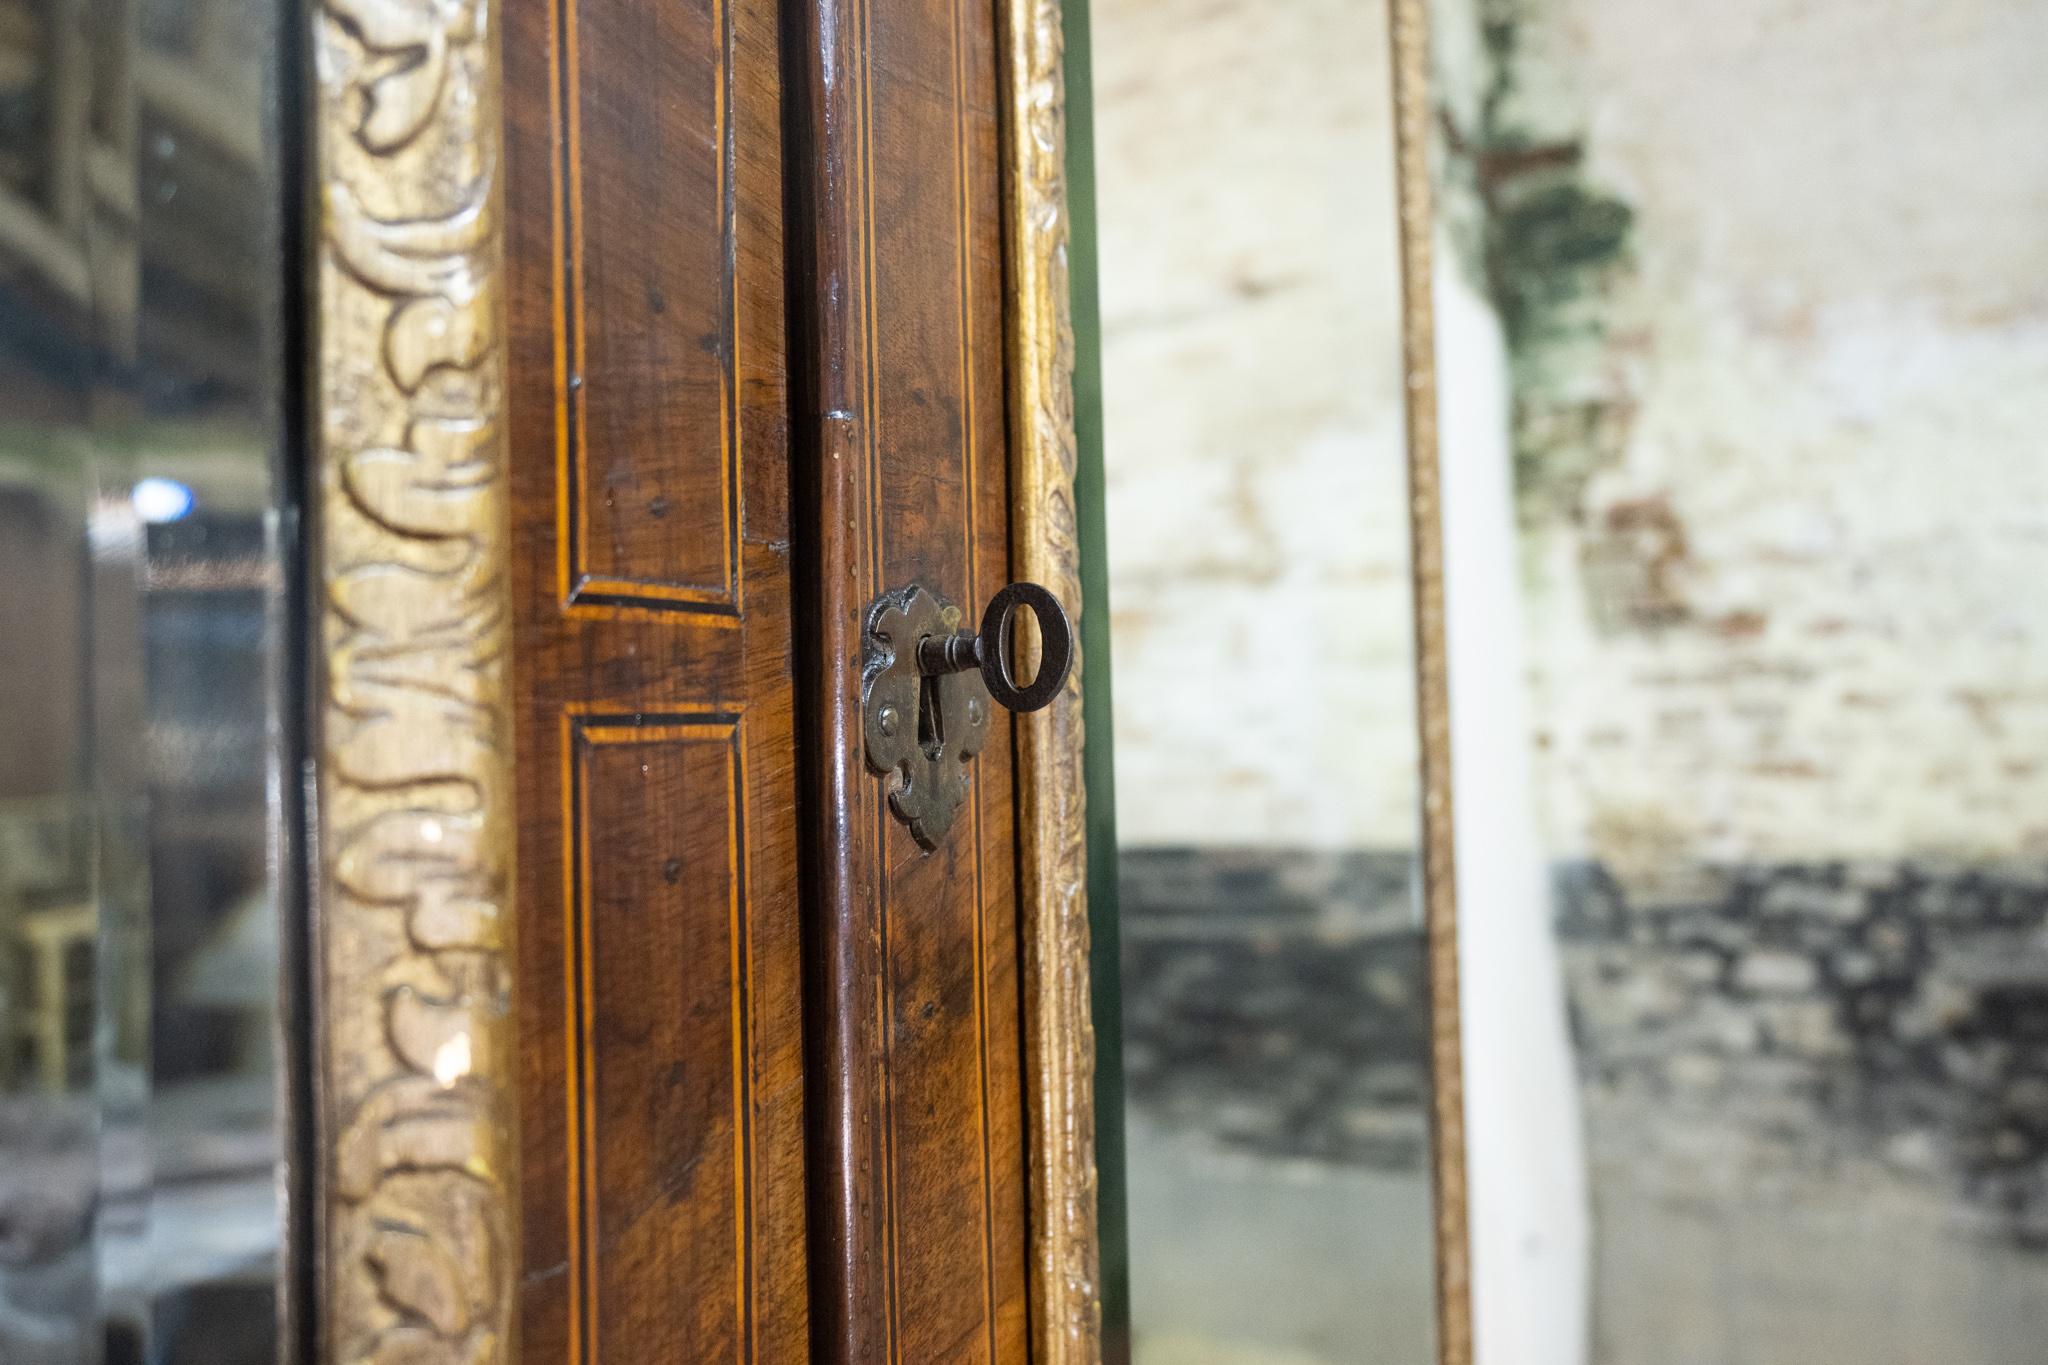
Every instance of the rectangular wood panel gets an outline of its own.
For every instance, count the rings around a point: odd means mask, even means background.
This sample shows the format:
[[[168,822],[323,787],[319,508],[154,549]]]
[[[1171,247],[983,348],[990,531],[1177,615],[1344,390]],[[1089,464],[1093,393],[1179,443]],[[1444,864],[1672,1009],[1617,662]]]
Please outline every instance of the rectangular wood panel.
[[[966,0],[917,0],[872,8],[866,20],[876,79],[871,88],[873,466],[881,477],[874,521],[877,591],[916,579],[938,586],[972,615],[1008,578],[993,7]],[[998,709],[996,726],[973,768],[971,806],[941,850],[927,855],[892,816],[879,812],[884,992],[891,1027],[884,1036],[893,1359],[1024,1359],[1024,1183],[1021,1139],[1011,734],[1008,714]]]
[[[636,1365],[664,1361],[797,1361],[808,1355],[796,759],[777,0],[507,0],[505,19],[510,442],[513,497],[514,692],[517,706],[523,1201],[520,1359],[552,1365]]]
[[[740,720],[727,714],[580,714],[564,718],[569,809],[565,823],[567,940],[571,950],[566,1101],[572,1124],[570,1272],[582,1358],[641,1361],[684,1341],[698,1360],[751,1359],[753,1318],[750,992],[752,984]],[[671,812],[672,818],[649,822],[649,811]]]
[[[562,467],[560,568],[562,597],[579,603],[718,614],[738,612],[741,574],[737,545],[739,442],[734,438],[737,350],[734,277],[738,202],[732,183],[736,127],[730,113],[734,0],[591,4],[555,0],[550,85],[561,267],[556,368]]]

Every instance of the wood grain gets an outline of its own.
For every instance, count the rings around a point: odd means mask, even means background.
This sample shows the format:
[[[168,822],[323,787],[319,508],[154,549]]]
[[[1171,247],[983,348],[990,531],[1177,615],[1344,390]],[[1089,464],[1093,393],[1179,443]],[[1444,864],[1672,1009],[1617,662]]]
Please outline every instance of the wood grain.
[[[1030,294],[1005,301],[1003,174],[1032,216],[1060,202],[1042,143],[1059,102],[1040,85],[1058,30],[1035,29],[1031,101],[1002,123],[998,8],[960,1],[694,0],[524,1],[416,16],[366,0],[329,0],[319,19],[326,244],[323,260],[323,563],[330,690],[323,798],[323,1118],[335,1150],[325,1225],[332,1348],[344,1360],[1024,1360],[1030,1353],[1029,1246],[1062,1248],[1039,1322],[1090,1321],[1093,1193],[1081,1070],[1050,1053],[1086,1014],[1084,907],[1049,890],[1038,848],[1065,866],[1079,832],[1024,842],[1028,887],[1019,888],[1018,737],[1004,714],[976,766],[972,809],[931,854],[894,821],[854,739],[860,610],[882,589],[919,579],[973,611],[1024,562],[1071,569],[1058,526],[1013,511],[1013,481],[1040,512],[1071,496],[1071,414],[1059,405],[1061,352],[1020,351],[1018,337],[1064,337],[1058,234],[1015,236]],[[1034,810],[1078,811],[1077,726],[1025,746]],[[499,99],[491,21],[503,21],[510,99]],[[796,155],[784,185],[784,118]],[[1011,431],[1032,455],[1012,470]]]
[[[1025,1207],[1012,736],[1004,713],[975,765],[972,808],[929,855],[887,811],[883,782],[866,771],[857,741],[859,621],[867,601],[916,580],[972,611],[1009,578],[1008,461],[1004,428],[996,49],[992,8],[940,0],[872,7],[852,0],[804,0],[792,84],[798,254],[808,273],[798,297],[804,369],[798,435],[816,450],[808,493],[818,570],[807,619],[818,645],[804,702],[823,813],[812,850],[820,907],[813,921],[812,1171],[816,1358],[835,1362],[1026,1359]]]
[[[576,55],[556,79],[556,133],[563,149],[563,347],[581,380],[564,395],[563,463],[566,534],[560,546],[563,595],[587,603],[731,614],[739,605],[737,449],[731,434],[737,385],[732,259],[737,245],[739,201],[728,192],[730,76],[730,3],[587,5],[564,0],[557,30]],[[604,451],[645,452],[629,465],[604,460]],[[631,149],[631,155],[580,155],[592,147]]]
[[[687,1342],[696,1359],[749,1359],[753,1331],[751,1066],[751,896],[746,882],[742,723],[732,714],[571,714],[563,725],[569,790],[564,855],[570,866],[564,931],[572,961],[568,1119],[574,1128],[569,1206],[571,1255],[580,1289],[578,1330],[584,1359],[647,1360]]]
[[[508,7],[507,81],[533,97],[507,105],[515,664],[519,766],[525,1252],[521,1304],[526,1360],[593,1365],[665,1360],[796,1361],[808,1354],[789,501],[777,14],[764,0],[517,1]]]

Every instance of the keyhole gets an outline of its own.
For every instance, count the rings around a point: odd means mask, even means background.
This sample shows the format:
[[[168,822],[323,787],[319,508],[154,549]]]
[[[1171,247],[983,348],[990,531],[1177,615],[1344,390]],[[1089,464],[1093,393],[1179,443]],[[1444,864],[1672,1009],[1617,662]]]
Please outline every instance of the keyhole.
[[[928,758],[935,761],[940,757],[944,744],[943,720],[940,702],[940,687],[944,678],[934,675],[922,675],[920,679],[918,738],[920,747]]]

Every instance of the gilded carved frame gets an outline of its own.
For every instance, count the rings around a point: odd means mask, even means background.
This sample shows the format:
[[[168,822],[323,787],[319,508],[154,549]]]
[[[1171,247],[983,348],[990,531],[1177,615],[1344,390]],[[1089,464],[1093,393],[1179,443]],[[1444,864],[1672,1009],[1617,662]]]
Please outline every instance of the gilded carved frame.
[[[321,0],[312,10],[317,315],[313,326],[317,780],[316,828],[315,1253],[321,1357],[338,1362],[489,1362],[515,1359],[518,1081],[512,981],[514,788],[510,746],[507,451],[504,424],[499,6],[491,0]],[[1022,726],[1021,805],[1035,1359],[1054,1365],[1086,1365],[1100,1354],[1079,668],[1062,698]],[[1079,605],[1058,0],[1004,0],[1005,193],[1014,535],[1019,572]]]
[[[501,273],[501,142],[496,5],[405,0],[322,0],[312,8],[316,273],[313,561],[317,748],[314,1086],[316,1098],[315,1319],[325,1360],[354,1362],[493,1362],[511,1354],[517,1226],[517,1060],[511,1008],[513,788],[508,660],[508,536]]]
[[[1427,0],[1389,0],[1396,162],[1417,717],[1420,743],[1421,853],[1431,1071],[1431,1142],[1438,1365],[1473,1365],[1474,1349],[1459,980],[1457,904],[1436,360],[1432,281],[1435,230],[1429,136],[1430,112]]]
[[[1091,1014],[1081,672],[1079,654],[1063,693],[1045,710],[1019,719],[1020,849],[1024,926],[1025,1065],[1032,1243],[1030,1260],[1034,1360],[1042,1365],[1094,1365],[1102,1352],[1093,1094],[1094,1035]],[[1013,550],[1017,577],[1045,585],[1078,616],[1082,595],[1075,495],[1074,346],[1069,293],[1061,0],[1005,0],[998,10],[1002,32],[1007,355]]]

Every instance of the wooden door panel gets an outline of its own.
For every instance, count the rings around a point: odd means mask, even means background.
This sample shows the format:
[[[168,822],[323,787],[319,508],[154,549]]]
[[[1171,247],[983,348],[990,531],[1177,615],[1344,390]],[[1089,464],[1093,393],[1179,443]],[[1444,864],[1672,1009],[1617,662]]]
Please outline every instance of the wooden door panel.
[[[524,1235],[522,1359],[587,1365],[700,1360],[799,1361],[808,1355],[788,450],[777,17],[774,0],[511,0],[506,9],[508,288],[517,722]]]
[[[570,806],[567,928],[576,1004],[568,1108],[572,1125],[571,1241],[587,1247],[588,1278],[581,1287],[601,1359],[636,1361],[675,1358],[677,1345],[688,1342],[692,1359],[743,1359],[750,1324],[751,1096],[748,924],[753,910],[744,877],[743,735],[735,715],[635,713],[568,717]],[[659,825],[643,818],[649,810],[673,813]]]
[[[1008,578],[1007,460],[1003,397],[994,6],[969,0],[870,5],[853,0],[803,0],[810,64],[800,85],[803,202],[792,229],[811,233],[803,254],[813,272],[797,302],[808,363],[802,430],[816,445],[813,530],[824,570],[812,612],[821,650],[807,708],[835,819],[817,832],[820,909],[814,929],[813,1149],[814,1297],[819,1358],[834,1362],[1026,1359],[1025,1250],[1012,738],[1009,716],[1000,711],[974,768],[972,800],[936,850],[926,853],[887,809],[886,784],[867,771],[857,743],[859,638],[865,604],[883,591],[919,580],[973,614]]]
[[[738,442],[731,438],[738,362],[733,301],[737,198],[726,193],[736,127],[728,127],[730,5],[564,2],[559,51],[574,52],[562,65],[555,134],[562,151],[564,352],[580,382],[567,390],[565,594],[582,602],[736,612],[740,571],[736,547]]]
[[[992,8],[924,0],[870,10],[872,239],[873,391],[868,412],[880,498],[873,512],[873,591],[922,580],[973,614],[1007,579],[1006,467],[1001,393]],[[1023,1240],[1019,1144],[1014,894],[1009,715],[1001,710],[973,770],[971,802],[939,849],[927,854],[887,810],[877,778],[863,778],[877,820],[878,920],[882,936],[884,1188],[891,1360],[1021,1360],[1003,1351],[1002,1310],[1021,1306]],[[991,510],[993,536],[978,534]]]

